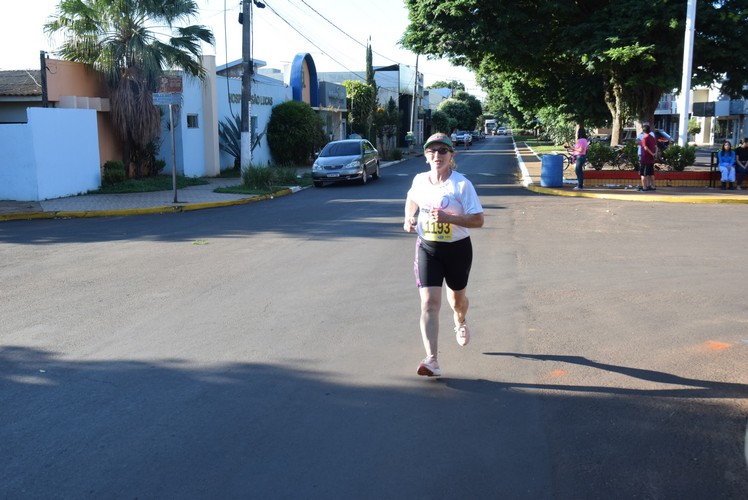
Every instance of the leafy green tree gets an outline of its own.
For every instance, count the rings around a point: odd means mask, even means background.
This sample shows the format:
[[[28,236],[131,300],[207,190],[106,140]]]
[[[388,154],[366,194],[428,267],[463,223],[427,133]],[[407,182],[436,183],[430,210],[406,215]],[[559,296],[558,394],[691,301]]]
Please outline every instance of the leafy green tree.
[[[268,144],[275,161],[280,164],[306,165],[314,152],[324,146],[328,141],[324,132],[322,120],[306,102],[288,101],[274,107],[268,124],[267,135]]]
[[[451,98],[443,101],[439,104],[438,109],[439,112],[443,113],[453,120],[449,125],[455,128],[472,130],[475,124],[475,119],[468,105],[463,101]]]
[[[651,120],[662,92],[672,92],[680,83],[685,25],[684,1],[680,0],[645,2],[630,0],[582,0],[574,2],[535,0],[444,0],[440,1],[406,0],[410,23],[402,39],[404,46],[419,53],[448,58],[474,70],[492,86],[507,78],[511,79],[512,85],[502,91],[516,101],[511,104],[522,112],[551,105],[565,113],[578,114],[587,121],[587,110],[597,111],[604,104],[608,109],[613,126],[614,141],[625,116]],[[748,67],[743,62],[748,44],[748,7],[744,0],[716,0],[697,4],[695,47],[693,65],[696,85],[723,82],[723,92],[730,96],[744,94],[743,86],[748,80]]]
[[[476,97],[464,91],[459,91],[454,94],[454,99],[463,102],[467,105],[469,111],[472,119],[472,125],[465,128],[469,130],[473,130],[480,127],[479,119],[483,113],[482,104]]]
[[[369,121],[373,107],[376,102],[376,91],[372,86],[363,82],[355,80],[347,80],[342,83],[346,87],[346,91],[348,102],[348,113],[350,126],[352,131],[363,136],[367,136]]]
[[[64,59],[85,63],[104,75],[111,91],[110,100],[113,126],[123,143],[123,163],[128,166],[134,157],[153,164],[152,144],[160,132],[160,112],[152,102],[152,94],[157,88],[159,77],[168,69],[177,69],[196,77],[204,77],[204,70],[200,61],[200,41],[213,44],[213,34],[206,27],[197,25],[179,26],[198,14],[197,3],[192,0],[61,0],[56,12],[45,25],[44,29],[48,34],[61,33],[66,37],[58,51]],[[153,169],[142,163],[136,166],[136,177],[152,173]],[[168,27],[168,33],[164,33],[164,27]]]
[[[444,133],[449,134],[455,126],[450,126],[450,120],[449,116],[442,112],[437,110],[432,113],[431,122],[432,127],[431,130],[432,133],[440,132]]]
[[[386,108],[378,107],[373,118],[373,124],[382,149],[381,153],[383,157],[387,157],[387,146],[392,138],[397,136],[400,112],[394,99],[390,97]]]
[[[426,87],[428,89],[434,89],[447,88],[451,89],[453,93],[459,91],[465,91],[466,89],[464,83],[454,80],[448,82],[440,80]]]

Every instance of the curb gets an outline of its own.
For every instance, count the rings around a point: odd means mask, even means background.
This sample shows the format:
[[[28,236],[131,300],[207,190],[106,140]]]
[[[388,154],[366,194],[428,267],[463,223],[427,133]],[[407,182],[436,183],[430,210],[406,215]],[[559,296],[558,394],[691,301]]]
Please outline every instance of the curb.
[[[43,219],[86,218],[120,216],[161,214],[176,213],[237,205],[248,204],[288,195],[307,188],[295,187],[281,190],[267,195],[253,196],[236,200],[198,203],[181,205],[170,205],[142,208],[94,211],[67,211],[33,212],[14,214],[0,214],[0,221]]]
[[[18,220],[52,219],[87,218],[122,216],[164,214],[176,213],[254,203],[292,194],[310,187],[295,186],[265,195],[249,195],[245,198],[235,200],[159,206],[143,208],[134,208],[113,210],[63,211],[44,211],[4,214],[0,214],[0,222]],[[386,168],[408,160],[407,155],[399,160],[389,161],[379,166],[382,168]]]
[[[647,202],[655,201],[659,202],[678,203],[731,204],[748,204],[748,198],[740,197],[741,198],[716,197],[688,195],[644,194],[597,193],[581,191],[569,191],[557,188],[547,187],[542,187],[532,182],[525,186],[528,190],[541,194],[571,197],[579,197],[616,200],[624,201]]]
[[[693,195],[641,194],[602,193],[585,191],[570,191],[552,187],[543,187],[535,183],[531,176],[527,167],[522,158],[516,143],[512,137],[513,144],[518,161],[522,179],[522,185],[528,190],[540,194],[559,196],[605,199],[625,201],[646,202],[687,203],[716,204],[748,204],[748,197],[713,196]],[[526,146],[535,157],[540,159],[532,148]]]

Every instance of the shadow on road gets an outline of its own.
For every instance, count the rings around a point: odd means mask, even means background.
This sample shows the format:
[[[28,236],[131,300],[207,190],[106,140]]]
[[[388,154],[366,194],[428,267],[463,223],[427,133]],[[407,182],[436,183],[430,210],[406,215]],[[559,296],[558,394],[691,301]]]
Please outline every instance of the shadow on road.
[[[453,378],[438,380],[408,379],[392,383],[380,378],[370,386],[342,384],[347,374],[318,371],[300,359],[283,364],[235,363],[204,367],[177,358],[150,362],[121,360],[72,360],[44,351],[18,347],[0,348],[0,444],[0,497],[7,498],[507,498],[740,498],[748,486],[737,430],[744,427],[744,416],[713,398],[745,396],[745,386],[689,380],[645,370],[595,365],[648,380],[697,386],[712,392],[711,399],[659,397],[651,391],[588,391],[584,389]],[[497,356],[534,357],[509,353],[488,353]],[[582,358],[568,358],[570,362],[591,363]]]
[[[580,392],[594,392],[612,394],[663,397],[748,399],[748,385],[732,383],[691,379],[656,371],[601,363],[579,356],[539,355],[512,353],[498,353],[490,352],[485,354],[491,356],[504,356],[541,361],[551,361],[574,364],[620,374],[646,381],[684,387],[669,389],[653,389],[649,390],[609,387],[552,385],[524,385],[527,387]]]

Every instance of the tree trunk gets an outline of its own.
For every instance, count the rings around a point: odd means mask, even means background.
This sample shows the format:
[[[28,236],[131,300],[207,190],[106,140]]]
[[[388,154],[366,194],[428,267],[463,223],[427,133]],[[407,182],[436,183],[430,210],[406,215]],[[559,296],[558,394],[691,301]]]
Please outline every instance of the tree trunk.
[[[129,141],[125,140],[122,142],[123,164],[125,169],[126,177],[128,178],[132,178],[134,174],[131,167],[131,160],[132,154],[130,145]]]
[[[615,146],[620,144],[621,134],[623,127],[623,109],[622,90],[620,84],[616,81],[615,77],[611,77],[611,82],[605,92],[605,102],[611,114],[612,123],[611,138],[610,145]]]
[[[654,86],[649,86],[645,88],[639,89],[637,93],[636,109],[635,109],[637,117],[641,123],[646,122],[650,123],[651,128],[654,129],[655,124],[654,120],[656,110],[663,92],[661,88]]]

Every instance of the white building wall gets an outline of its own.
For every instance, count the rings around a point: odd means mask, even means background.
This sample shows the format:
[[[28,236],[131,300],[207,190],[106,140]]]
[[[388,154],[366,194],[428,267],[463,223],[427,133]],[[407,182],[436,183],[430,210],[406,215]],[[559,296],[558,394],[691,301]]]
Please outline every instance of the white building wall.
[[[206,126],[201,128],[203,133],[205,162],[205,174],[208,176],[216,176],[220,174],[219,146],[218,130],[217,125],[218,121],[217,110],[217,92],[216,85],[217,81],[216,72],[215,56],[203,56],[202,61],[203,66],[206,72],[211,77],[204,80],[202,87],[202,99],[204,103],[204,123],[208,123],[215,124],[215,126]]]
[[[16,200],[23,201],[38,200],[37,191],[35,160],[32,151],[33,140],[30,126],[26,124],[2,124],[0,128],[0,165],[0,200]]]
[[[92,110],[28,108],[28,124],[0,126],[0,149],[3,153],[0,163],[0,199],[23,201],[37,201],[80,194],[100,188],[101,178],[96,111]]]
[[[28,110],[29,124],[32,128],[33,142],[38,178],[38,199],[43,200],[80,194],[100,188],[101,182],[101,170],[99,153],[97,119],[95,110],[54,109],[34,108]]]
[[[252,164],[256,166],[272,164],[273,160],[267,141],[267,126],[272,114],[272,107],[292,99],[292,93],[290,87],[277,79],[256,75],[252,80],[251,90],[252,98],[252,103],[250,108],[251,116],[256,119],[256,128],[253,132],[260,137],[259,142],[252,151]],[[218,121],[231,119],[232,113],[241,116],[241,80],[234,78],[219,77],[217,83]],[[224,152],[220,152],[221,169],[233,168],[233,157]]]
[[[179,121],[179,128],[181,128],[181,144],[177,141],[177,145],[181,148],[183,174],[188,177],[202,177],[207,175],[208,170],[205,160],[205,146],[203,128],[208,127],[217,127],[217,123],[208,123],[203,104],[203,84],[201,80],[184,76],[183,86],[184,96],[183,107]],[[188,115],[197,115],[197,128],[188,128]]]

